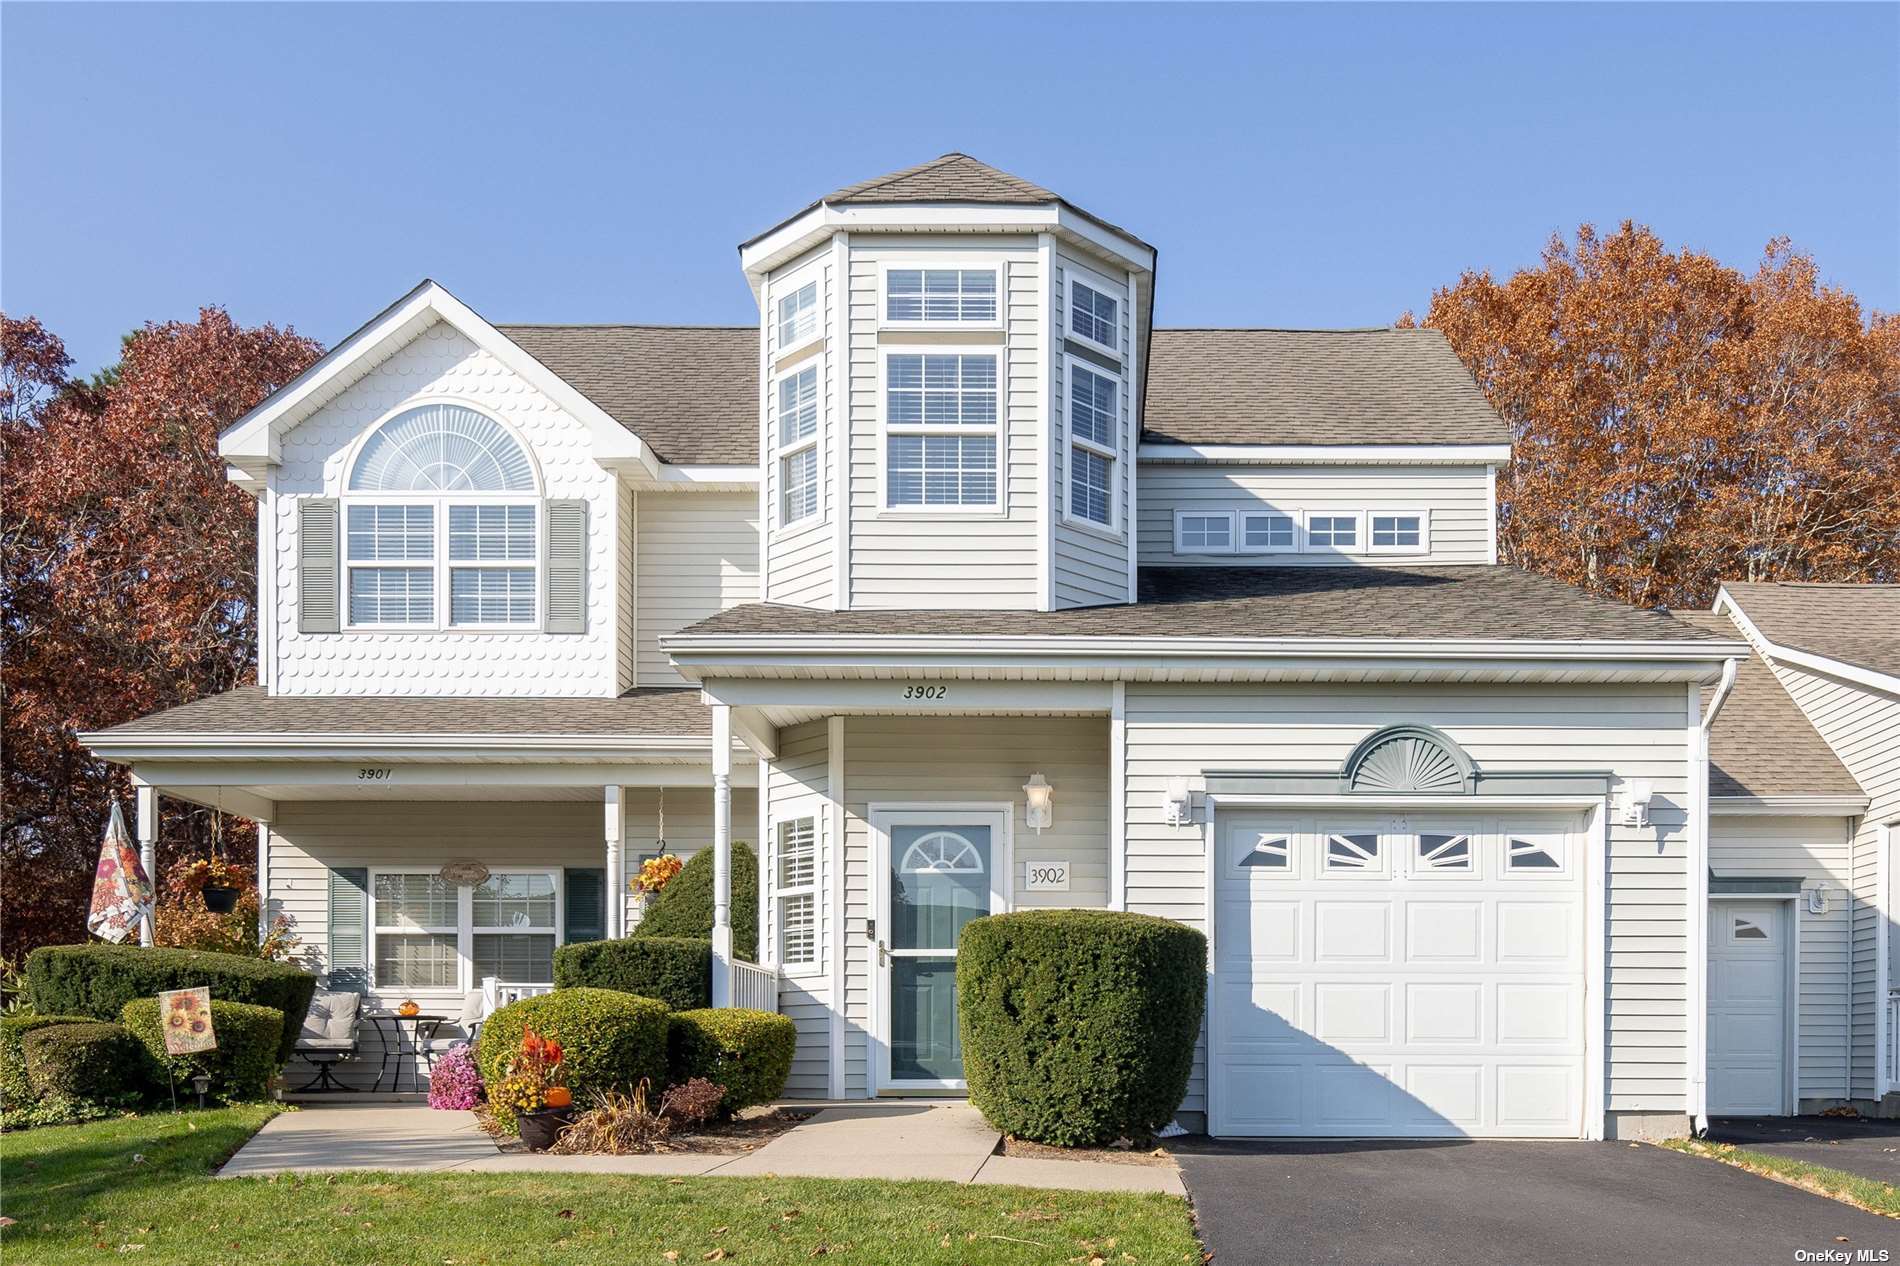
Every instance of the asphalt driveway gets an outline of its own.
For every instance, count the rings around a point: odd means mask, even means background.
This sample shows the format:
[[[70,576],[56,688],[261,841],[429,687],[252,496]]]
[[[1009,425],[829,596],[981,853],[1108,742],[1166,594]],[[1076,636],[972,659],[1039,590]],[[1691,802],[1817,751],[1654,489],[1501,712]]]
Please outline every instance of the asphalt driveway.
[[[1733,1118],[1713,1118],[1708,1135],[1709,1139],[1824,1166],[1900,1186],[1900,1120],[1872,1120],[1817,1117]]]
[[[1794,1263],[1797,1250],[1888,1249],[1900,1263],[1900,1223],[1713,1162],[1649,1146],[1624,1143],[1446,1142],[1237,1143],[1196,1138],[1177,1140],[1175,1151],[1205,1239],[1219,1266],[1291,1266],[1308,1263],[1552,1266],[1681,1266]]]

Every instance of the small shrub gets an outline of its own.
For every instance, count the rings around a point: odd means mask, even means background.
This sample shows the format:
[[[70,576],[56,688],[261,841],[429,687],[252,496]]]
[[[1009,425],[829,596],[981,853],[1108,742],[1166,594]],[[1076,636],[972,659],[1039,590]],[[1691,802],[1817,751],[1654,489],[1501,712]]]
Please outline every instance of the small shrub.
[[[616,1090],[595,1092],[590,1108],[576,1117],[561,1133],[548,1152],[558,1154],[638,1154],[661,1150],[671,1127],[671,1121],[664,1113],[651,1110],[648,1101],[649,1083],[643,1081],[629,1094]]]
[[[557,987],[590,987],[616,990],[656,999],[676,1011],[710,1006],[712,949],[709,939],[684,937],[638,936],[616,940],[579,943],[560,947],[554,953],[554,982]]]
[[[493,1012],[484,1023],[474,1055],[492,1103],[528,1028],[559,1043],[563,1051],[562,1071],[565,1083],[582,1102],[596,1091],[617,1090],[631,1092],[644,1078],[657,1084],[663,1079],[666,1062],[667,1009],[657,1000],[599,988],[565,988],[512,1003]]]
[[[694,854],[659,894],[631,935],[636,938],[661,937],[710,938],[713,910],[714,849],[707,847]],[[731,919],[735,955],[756,962],[758,950],[758,864],[755,852],[743,842],[732,843]]]
[[[960,933],[957,965],[959,1028],[971,1100],[997,1129],[1025,1139],[1066,1146],[1099,1144],[1152,1131],[1168,1123],[1185,1094],[1205,1002],[1206,942],[1201,933],[1174,921],[1131,913],[1094,910],[1021,911],[974,919]]]
[[[470,1046],[455,1046],[438,1058],[431,1071],[428,1101],[430,1107],[439,1110],[473,1110],[483,1102],[483,1084]]]
[[[28,1079],[22,1040],[25,1035],[37,1029],[53,1025],[89,1023],[92,1017],[80,1015],[46,1015],[24,1012],[0,1017],[0,1108],[10,1112],[24,1109],[34,1100],[35,1094]]]
[[[780,1096],[789,1076],[796,1040],[796,1028],[791,1018],[774,1013],[738,1008],[683,1011],[672,1016],[669,1035],[668,1060],[670,1083],[678,1085],[699,1077],[726,1087],[720,1110],[728,1115],[745,1107],[768,1102]]]
[[[288,1063],[317,984],[315,976],[297,967],[238,955],[131,945],[87,944],[40,947],[27,958],[28,985],[34,1009],[44,1013],[78,1014],[109,1021],[119,1020],[126,1003],[139,998],[152,999],[160,992],[200,986],[209,986],[214,1001],[271,1007],[281,1015],[277,1062]]]
[[[700,1124],[718,1115],[727,1092],[726,1088],[698,1076],[667,1090],[661,1106],[661,1115],[678,1125],[690,1126]]]
[[[38,1027],[21,1038],[29,1084],[37,1096],[49,1100],[88,1101],[103,1105],[123,1105],[141,1099],[149,1088],[139,1041],[121,1024],[87,1021]]]
[[[212,999],[211,1022],[218,1046],[212,1051],[183,1056],[169,1056],[165,1050],[163,1018],[156,998],[137,998],[124,1005],[121,1021],[143,1046],[153,1082],[161,1087],[188,1084],[190,1077],[202,1073],[210,1078],[209,1096],[228,1103],[267,1099],[271,1080],[283,1065],[277,1048],[284,1017],[274,1008]]]

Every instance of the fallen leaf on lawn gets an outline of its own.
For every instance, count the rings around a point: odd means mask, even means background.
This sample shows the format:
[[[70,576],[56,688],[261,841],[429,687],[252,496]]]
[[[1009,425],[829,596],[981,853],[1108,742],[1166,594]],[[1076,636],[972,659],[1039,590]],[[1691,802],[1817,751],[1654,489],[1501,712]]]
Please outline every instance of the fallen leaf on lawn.
[[[680,1254],[675,1250],[666,1250],[663,1255],[664,1259],[669,1262],[678,1262]]]
[[[794,1209],[783,1211],[780,1216],[782,1221],[791,1221],[801,1216],[801,1210]]]
[[[129,1243],[120,1245],[117,1251],[122,1254],[143,1250],[146,1246],[142,1243]]]
[[[570,1209],[563,1209],[557,1212],[556,1217],[563,1219],[572,1219],[575,1213]]]
[[[711,1230],[710,1234],[714,1236],[723,1235],[729,1231],[729,1226],[719,1226]]]
[[[948,1248],[951,1246],[951,1238],[947,1232],[940,1238],[939,1247]]]
[[[719,1261],[726,1260],[729,1256],[726,1250],[722,1248],[716,1248],[702,1255],[701,1261]]]

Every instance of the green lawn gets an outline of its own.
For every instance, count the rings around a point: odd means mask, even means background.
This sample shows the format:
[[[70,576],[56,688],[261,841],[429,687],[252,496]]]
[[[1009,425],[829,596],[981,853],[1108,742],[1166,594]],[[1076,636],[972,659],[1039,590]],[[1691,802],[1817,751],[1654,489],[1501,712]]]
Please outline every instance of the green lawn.
[[[1900,1218],[1900,1188],[1885,1182],[1775,1154],[1751,1150],[1733,1145],[1686,1139],[1665,1141],[1664,1146],[1687,1154],[1716,1160],[1890,1217]]]
[[[307,1266],[341,1263],[471,1266],[478,1263],[804,1263],[819,1258],[847,1263],[1181,1263],[1201,1260],[1184,1201],[1157,1195],[1074,1193],[916,1182],[631,1177],[602,1175],[356,1175],[212,1181],[205,1175],[272,1114],[269,1108],[251,1107],[47,1128],[0,1136],[0,1212],[17,1223],[0,1232],[0,1257],[23,1264],[98,1263],[110,1257],[155,1263],[227,1260]]]

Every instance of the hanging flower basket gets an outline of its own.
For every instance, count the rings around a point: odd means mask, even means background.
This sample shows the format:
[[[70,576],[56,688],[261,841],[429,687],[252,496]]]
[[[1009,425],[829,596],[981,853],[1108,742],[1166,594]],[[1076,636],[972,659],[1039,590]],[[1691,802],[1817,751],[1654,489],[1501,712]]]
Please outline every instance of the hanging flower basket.
[[[200,890],[205,907],[210,913],[227,914],[234,910],[242,893],[242,888],[216,883],[208,883]]]

